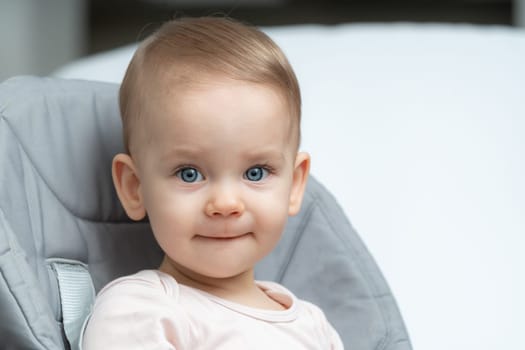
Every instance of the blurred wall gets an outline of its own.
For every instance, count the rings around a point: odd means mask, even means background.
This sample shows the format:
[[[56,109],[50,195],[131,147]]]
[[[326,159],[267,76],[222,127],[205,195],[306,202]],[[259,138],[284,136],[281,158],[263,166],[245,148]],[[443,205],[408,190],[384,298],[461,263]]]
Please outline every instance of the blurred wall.
[[[256,25],[267,26],[306,23],[332,24],[354,22],[435,22],[514,25],[525,26],[525,0],[376,0],[372,1],[364,0],[0,0],[0,81],[14,75],[24,74],[47,75],[66,63],[87,54],[91,54],[134,42],[143,37],[158,24],[176,15],[203,15],[220,12],[227,13],[234,17]]]
[[[525,27],[525,0],[514,0],[513,3],[513,22],[515,26],[521,27]]]
[[[87,0],[0,0],[0,81],[14,75],[24,74],[45,75],[61,65],[78,57],[85,53],[87,25]]]

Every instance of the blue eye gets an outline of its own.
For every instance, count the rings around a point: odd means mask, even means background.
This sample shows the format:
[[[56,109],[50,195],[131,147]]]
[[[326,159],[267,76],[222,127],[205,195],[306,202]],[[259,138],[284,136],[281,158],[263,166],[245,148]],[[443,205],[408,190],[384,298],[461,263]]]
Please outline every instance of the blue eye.
[[[257,182],[255,181],[260,181],[268,175],[268,170],[260,166],[256,166],[251,168],[250,168],[245,172],[244,176],[247,180]]]
[[[174,174],[184,182],[191,183],[204,180],[202,175],[197,169],[190,167],[186,167],[179,170]]]

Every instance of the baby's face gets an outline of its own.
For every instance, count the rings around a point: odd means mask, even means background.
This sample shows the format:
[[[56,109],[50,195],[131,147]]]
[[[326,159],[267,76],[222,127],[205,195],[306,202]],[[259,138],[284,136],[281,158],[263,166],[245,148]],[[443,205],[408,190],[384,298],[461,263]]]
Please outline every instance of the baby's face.
[[[140,191],[155,237],[174,267],[199,275],[217,278],[230,277],[252,269],[256,262],[269,253],[279,240],[290,211],[290,198],[297,152],[289,109],[283,98],[272,88],[256,84],[225,79],[183,89],[175,87],[176,94],[167,93],[149,114],[142,131],[148,142],[141,147],[138,156],[138,173],[140,180]]]

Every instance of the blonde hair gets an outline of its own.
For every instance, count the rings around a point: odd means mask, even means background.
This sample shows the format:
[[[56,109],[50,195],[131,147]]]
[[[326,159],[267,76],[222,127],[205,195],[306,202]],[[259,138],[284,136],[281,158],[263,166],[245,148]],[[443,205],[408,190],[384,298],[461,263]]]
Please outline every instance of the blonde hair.
[[[203,17],[201,18],[183,18],[170,21],[164,24],[154,33],[140,44],[129,65],[120,88],[119,102],[123,125],[124,143],[127,151],[130,152],[130,142],[133,130],[138,121],[145,118],[144,106],[148,103],[148,91],[158,85],[157,79],[167,79],[164,77],[190,83],[200,74],[221,74],[231,79],[270,85],[278,90],[285,99],[289,107],[299,144],[300,132],[301,98],[298,82],[293,69],[282,51],[266,34],[252,26],[246,25],[232,19],[221,17]]]

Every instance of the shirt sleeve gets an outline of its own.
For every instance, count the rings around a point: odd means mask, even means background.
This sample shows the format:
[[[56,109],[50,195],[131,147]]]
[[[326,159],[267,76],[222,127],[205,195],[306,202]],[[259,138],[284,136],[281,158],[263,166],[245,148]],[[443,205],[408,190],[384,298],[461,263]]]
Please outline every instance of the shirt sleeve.
[[[324,341],[323,348],[327,348],[333,350],[343,350],[344,346],[340,337],[338,333],[335,329],[329,322],[326,317],[324,313],[317,305],[307,302],[303,301],[303,302],[309,310],[316,323],[316,328],[320,331],[320,335]]]
[[[344,346],[340,337],[336,330],[327,322],[326,321],[327,326],[328,330],[327,328],[328,337],[330,341],[330,345],[332,350],[343,350]]]
[[[186,322],[182,322],[180,313],[177,313],[177,301],[175,296],[167,294],[160,282],[135,275],[115,281],[103,289],[97,298],[83,336],[82,350],[156,349],[170,350],[183,349],[184,338],[186,333],[184,329]]]
[[[329,348],[332,350],[343,350],[344,346],[341,339],[339,335],[335,329],[328,321],[325,316],[321,310],[322,316],[321,320],[320,318],[321,325],[320,325],[324,332],[325,336],[329,343]]]

